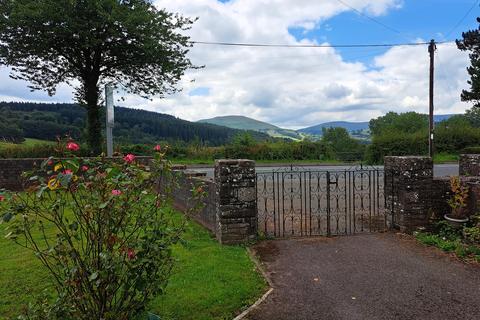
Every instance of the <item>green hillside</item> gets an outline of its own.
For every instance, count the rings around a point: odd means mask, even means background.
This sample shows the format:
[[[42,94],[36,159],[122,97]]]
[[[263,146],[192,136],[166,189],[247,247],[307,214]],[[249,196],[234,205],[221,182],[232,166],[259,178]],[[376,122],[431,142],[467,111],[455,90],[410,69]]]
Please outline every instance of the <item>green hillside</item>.
[[[229,142],[237,135],[246,131],[233,129],[212,124],[190,122],[170,115],[122,107],[115,107],[115,119],[114,138],[117,143],[136,143],[155,143],[161,141],[174,142],[181,141],[188,142],[197,141],[205,145],[218,146]],[[21,142],[28,138],[53,141],[58,136],[67,134],[76,139],[83,141],[86,116],[86,109],[74,104],[55,104],[0,102],[0,141]],[[257,140],[270,139],[267,134],[255,131],[250,131],[251,135]]]
[[[251,130],[267,134],[273,137],[283,138],[287,138],[295,140],[301,140],[302,136],[294,130],[283,129],[271,124],[243,116],[224,116],[220,117],[216,117],[209,119],[204,119],[197,122],[200,123],[207,123],[226,127],[236,129],[247,130]]]

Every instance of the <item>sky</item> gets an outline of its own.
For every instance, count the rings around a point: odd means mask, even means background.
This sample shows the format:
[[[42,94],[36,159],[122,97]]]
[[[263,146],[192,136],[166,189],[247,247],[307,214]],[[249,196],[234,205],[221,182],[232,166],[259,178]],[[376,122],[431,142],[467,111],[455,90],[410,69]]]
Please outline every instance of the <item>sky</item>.
[[[426,46],[400,46],[389,48],[262,48],[230,47],[196,44],[188,54],[194,64],[205,65],[203,69],[188,71],[180,83],[181,92],[164,98],[154,97],[150,100],[120,92],[123,98],[116,104],[169,114],[192,121],[218,116],[243,115],[287,128],[297,129],[329,121],[367,121],[391,111],[400,112],[414,111],[428,113],[429,54]],[[425,42],[434,39],[439,42],[460,38],[462,31],[478,28],[476,17],[480,15],[479,0],[222,0],[154,0],[156,7],[199,19],[187,33],[195,41],[282,44],[384,44]],[[463,112],[471,106],[460,101],[461,90],[468,88],[466,68],[469,64],[468,55],[458,50],[454,43],[439,44],[435,57],[435,113],[442,114]],[[0,69],[0,101],[73,102],[72,89],[63,83],[54,97],[40,91],[30,92],[25,82],[9,79],[9,69],[4,67]]]

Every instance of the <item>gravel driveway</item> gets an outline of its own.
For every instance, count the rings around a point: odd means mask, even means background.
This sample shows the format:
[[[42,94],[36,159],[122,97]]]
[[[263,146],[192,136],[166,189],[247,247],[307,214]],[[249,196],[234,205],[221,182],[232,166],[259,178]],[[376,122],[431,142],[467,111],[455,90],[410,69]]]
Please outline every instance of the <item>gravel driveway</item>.
[[[263,303],[246,318],[253,320],[308,319],[456,319],[480,319],[480,266],[460,262],[434,248],[422,246],[409,236],[388,233],[378,234],[348,236],[333,238],[316,238],[289,240],[266,241],[259,243],[253,249],[262,262],[273,283],[274,290]]]

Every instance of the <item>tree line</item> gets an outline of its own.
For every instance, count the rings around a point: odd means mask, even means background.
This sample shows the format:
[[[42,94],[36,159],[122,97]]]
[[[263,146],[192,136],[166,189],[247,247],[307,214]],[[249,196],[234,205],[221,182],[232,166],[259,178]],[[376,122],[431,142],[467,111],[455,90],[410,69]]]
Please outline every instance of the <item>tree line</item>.
[[[228,143],[235,136],[243,131],[210,124],[195,123],[180,119],[170,115],[120,107],[115,107],[115,122],[114,135],[116,143],[123,144],[152,144],[161,141],[172,143],[179,141],[194,141],[207,146],[216,146]],[[0,102],[0,140],[17,143],[22,141],[26,138],[33,138],[45,140],[55,140],[57,136],[69,135],[73,138],[82,141],[86,141],[85,123],[87,110],[77,105],[71,104],[46,104],[32,103]],[[262,140],[269,139],[268,135],[252,131],[250,133],[255,139]],[[101,123],[105,123],[104,118]]]

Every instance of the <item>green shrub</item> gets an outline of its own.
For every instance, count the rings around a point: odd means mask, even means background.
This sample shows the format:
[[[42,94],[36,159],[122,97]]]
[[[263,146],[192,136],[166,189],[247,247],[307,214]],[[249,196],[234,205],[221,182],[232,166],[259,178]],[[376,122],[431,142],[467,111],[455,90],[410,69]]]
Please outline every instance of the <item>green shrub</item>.
[[[427,132],[403,133],[395,131],[385,131],[380,135],[373,136],[372,143],[366,150],[366,161],[373,164],[379,164],[383,163],[384,157],[389,156],[423,155],[424,155],[428,152],[428,136]]]
[[[159,181],[163,182],[162,189],[168,191],[171,172],[169,163],[164,161],[162,153],[157,151],[151,172],[137,162],[132,154],[125,156],[124,161],[119,163],[100,158],[90,159],[80,159],[70,153],[61,154],[60,161],[50,157],[43,162],[40,169],[25,175],[32,185],[24,192],[14,194],[0,192],[0,213],[8,224],[7,237],[20,245],[31,249],[52,276],[57,294],[56,302],[45,301],[43,297],[26,315],[26,319],[132,319],[144,313],[147,305],[154,296],[163,293],[174,262],[171,253],[171,246],[178,241],[183,227],[170,220],[170,197],[155,192]],[[65,146],[72,152],[78,152],[79,145],[70,142]]]

